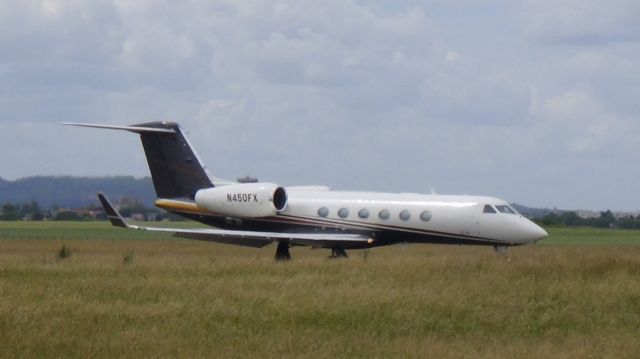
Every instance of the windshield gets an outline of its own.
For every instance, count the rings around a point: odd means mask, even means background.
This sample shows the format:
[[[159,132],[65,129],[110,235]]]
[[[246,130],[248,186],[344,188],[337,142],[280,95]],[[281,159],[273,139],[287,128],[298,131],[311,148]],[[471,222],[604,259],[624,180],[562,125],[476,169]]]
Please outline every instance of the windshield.
[[[495,205],[495,206],[500,213],[511,214],[517,214],[517,213],[514,209],[507,205]]]
[[[493,214],[497,213],[495,209],[491,205],[487,204],[488,205],[485,205],[483,209],[483,213],[488,213]]]

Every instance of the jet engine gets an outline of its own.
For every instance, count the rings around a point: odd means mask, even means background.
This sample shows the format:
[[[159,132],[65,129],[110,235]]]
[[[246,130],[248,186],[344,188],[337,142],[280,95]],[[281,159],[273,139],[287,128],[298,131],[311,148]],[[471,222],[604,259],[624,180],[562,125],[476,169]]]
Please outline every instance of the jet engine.
[[[233,217],[255,218],[272,216],[284,210],[287,205],[287,194],[284,188],[275,184],[269,183],[249,183],[245,184],[235,184],[198,190],[195,196],[195,201],[198,206],[218,214]]]

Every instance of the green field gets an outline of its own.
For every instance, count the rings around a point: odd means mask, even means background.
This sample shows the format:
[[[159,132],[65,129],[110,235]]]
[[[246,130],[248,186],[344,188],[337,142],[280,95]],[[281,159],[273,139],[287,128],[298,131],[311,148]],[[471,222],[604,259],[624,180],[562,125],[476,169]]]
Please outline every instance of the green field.
[[[328,251],[292,248],[293,262],[276,264],[272,259],[275,247],[256,249],[177,239],[170,236],[111,228],[107,223],[0,223],[0,357],[383,357],[501,357],[640,358],[640,231],[549,228],[550,237],[536,245],[512,248],[505,257],[488,248],[426,245],[400,245],[364,251],[351,251],[349,260],[327,260]],[[71,256],[60,260],[57,255],[63,245],[71,250]]]

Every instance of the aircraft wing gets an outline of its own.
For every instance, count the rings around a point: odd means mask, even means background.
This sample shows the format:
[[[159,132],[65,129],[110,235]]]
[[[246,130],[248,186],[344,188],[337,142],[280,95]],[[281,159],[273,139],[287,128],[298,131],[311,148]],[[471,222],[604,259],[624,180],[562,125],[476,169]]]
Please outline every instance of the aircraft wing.
[[[112,205],[102,193],[98,193],[98,197],[102,205],[105,210],[112,225],[123,228],[159,232],[167,232],[172,233],[177,237],[246,246],[253,247],[263,247],[275,241],[281,241],[285,240],[293,245],[305,245],[315,247],[350,246],[354,246],[372,243],[373,239],[367,236],[355,234],[298,233],[266,232],[213,229],[203,228],[195,228],[191,229],[181,228],[150,227],[133,225],[128,224],[121,215]]]

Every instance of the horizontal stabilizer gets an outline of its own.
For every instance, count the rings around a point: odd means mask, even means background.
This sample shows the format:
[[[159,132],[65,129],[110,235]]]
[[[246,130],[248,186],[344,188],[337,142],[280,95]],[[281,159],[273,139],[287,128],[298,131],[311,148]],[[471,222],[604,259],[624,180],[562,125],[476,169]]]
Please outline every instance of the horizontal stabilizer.
[[[151,127],[129,126],[119,126],[111,125],[95,124],[75,123],[63,122],[62,124],[66,125],[83,127],[87,127],[105,129],[124,130],[133,132],[138,133],[177,133],[174,129],[167,128]]]
[[[202,162],[194,150],[178,124],[174,122],[157,121],[130,125],[91,124],[83,123],[62,123],[66,125],[103,129],[122,130],[138,134],[141,140],[157,196],[161,198],[187,198],[194,199],[196,192],[201,189],[214,187],[212,180]]]

